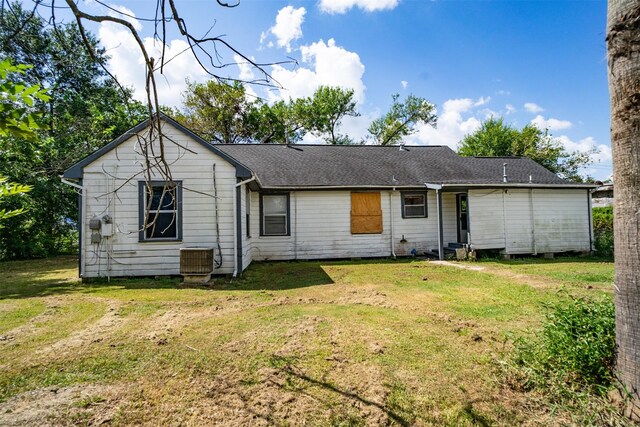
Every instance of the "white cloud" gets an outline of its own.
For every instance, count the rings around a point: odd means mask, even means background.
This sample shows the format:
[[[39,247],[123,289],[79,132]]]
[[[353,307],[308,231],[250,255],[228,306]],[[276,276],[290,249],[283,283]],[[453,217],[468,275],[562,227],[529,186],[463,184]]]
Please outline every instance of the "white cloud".
[[[502,90],[498,90],[496,93],[497,95],[506,96],[510,95],[511,93],[510,91]]]
[[[514,106],[510,104],[506,104],[505,109],[506,109],[506,113],[504,114],[508,115],[516,112],[517,111],[515,107]]]
[[[402,79],[401,84],[404,90],[405,89],[408,87],[408,82],[404,80],[403,81]]]
[[[529,112],[534,114],[537,113],[544,111],[544,109],[535,103],[529,102],[528,102],[524,104],[524,109]]]
[[[115,23],[105,22],[100,25],[98,37],[110,57],[108,64],[109,69],[123,86],[131,87],[135,98],[144,102],[147,100],[145,88],[146,70],[143,58],[139,48],[130,32],[125,28]],[[186,41],[170,39],[165,47],[165,63],[163,75],[156,71],[156,81],[161,104],[172,106],[180,106],[182,99],[182,93],[186,88],[186,79],[193,81],[205,81],[209,77],[193,56]],[[150,37],[143,38],[143,44],[152,58],[160,58],[162,51],[162,43]],[[127,18],[137,30],[142,28],[139,22],[133,18]],[[116,6],[120,10],[129,15],[133,16],[133,12],[125,8]]]
[[[253,66],[239,55],[235,53],[234,60],[239,68],[239,72],[238,79],[246,81],[252,81],[255,77],[253,70]]]
[[[480,97],[474,104],[474,106],[481,106],[486,104],[490,102],[491,101],[491,97],[489,96],[485,97]]]
[[[297,98],[309,96],[321,85],[336,86],[354,90],[354,98],[359,104],[363,104],[366,88],[362,80],[365,69],[358,54],[337,46],[334,39],[329,39],[327,43],[321,40],[312,44],[300,48],[302,55],[302,63],[310,68],[302,67],[290,70],[278,65],[272,67],[272,77],[285,88],[276,93],[270,92],[270,99],[279,99]]]
[[[273,34],[276,38],[277,46],[286,48],[286,52],[291,52],[291,42],[295,40],[300,39],[303,35],[301,26],[304,21],[304,17],[306,13],[306,9],[303,7],[296,9],[292,6],[286,6],[278,11],[276,18],[276,22],[267,32],[263,32],[260,37],[260,43],[262,44],[267,38],[269,33]],[[273,45],[270,41],[269,48]]]
[[[553,118],[546,119],[542,116],[538,115],[530,122],[541,129],[556,130],[568,129],[568,128],[572,127],[572,122],[564,120],[560,120]]]
[[[319,7],[322,12],[333,14],[343,14],[352,8],[357,7],[368,12],[372,12],[382,10],[387,10],[394,9],[398,4],[400,0],[319,0]]]
[[[586,153],[593,152],[590,157],[592,162],[598,163],[605,162],[610,162],[612,159],[612,155],[610,146],[603,144],[597,144],[593,137],[587,137],[576,142],[564,135],[554,138],[569,152],[575,152]]]
[[[480,111],[474,110],[475,107],[483,105],[489,102],[489,98],[480,97],[477,101],[470,98],[451,99],[445,102],[442,108],[442,112],[438,117],[437,127],[433,127],[428,125],[418,125],[418,132],[410,137],[408,142],[423,145],[444,145],[456,149],[459,142],[463,139],[465,135],[472,133],[480,127],[481,121],[476,115],[476,113],[486,113],[486,109]]]

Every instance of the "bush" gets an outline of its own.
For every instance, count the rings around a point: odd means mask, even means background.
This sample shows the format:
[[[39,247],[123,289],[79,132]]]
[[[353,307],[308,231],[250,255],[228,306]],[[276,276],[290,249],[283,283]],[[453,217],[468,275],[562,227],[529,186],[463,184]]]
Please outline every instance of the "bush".
[[[539,387],[564,394],[576,392],[588,392],[603,396],[613,384],[614,378],[615,346],[615,316],[614,303],[609,296],[594,300],[576,298],[551,306],[541,331],[535,335],[533,339],[519,338],[516,342],[516,349],[513,363],[520,373],[519,377],[525,387],[529,389]]]
[[[593,217],[594,245],[597,255],[608,258],[613,258],[614,250],[613,223],[613,207],[598,207],[592,209]]]

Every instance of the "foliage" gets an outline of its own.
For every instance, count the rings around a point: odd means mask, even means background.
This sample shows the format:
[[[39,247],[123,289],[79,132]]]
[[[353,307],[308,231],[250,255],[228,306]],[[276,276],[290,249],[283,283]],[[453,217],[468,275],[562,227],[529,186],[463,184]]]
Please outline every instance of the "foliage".
[[[31,191],[32,187],[27,185],[23,185],[14,183],[8,183],[7,178],[0,176],[0,201],[2,201],[1,199],[8,196],[13,196],[23,194]],[[2,221],[6,219],[20,214],[24,212],[24,209],[20,208],[12,210],[8,210],[0,207],[0,228],[4,228],[3,227]]]
[[[12,136],[24,139],[34,139],[36,136],[35,130],[39,128],[38,121],[42,115],[31,111],[38,100],[46,102],[50,99],[45,89],[41,89],[39,85],[35,85],[29,86],[15,82],[12,75],[23,74],[31,67],[23,64],[13,65],[10,59],[0,60],[0,137]]]
[[[184,96],[184,110],[175,116],[177,120],[207,140],[217,143],[236,143],[250,141],[260,143],[297,143],[308,133],[322,137],[327,143],[334,144],[350,143],[348,136],[337,133],[342,119],[347,116],[358,116],[352,90],[346,90],[336,87],[321,86],[315,92],[313,96],[286,101],[282,100],[269,104],[260,99],[249,100],[243,85],[237,81],[232,85],[222,82],[212,80],[206,83],[189,83]]]
[[[528,389],[539,387],[559,396],[570,396],[575,393],[586,391],[599,395],[606,395],[614,380],[615,346],[615,309],[611,297],[607,296],[595,299],[572,298],[566,301],[551,305],[542,329],[534,338],[519,338],[516,342],[516,350],[513,362],[521,372],[523,385]]]
[[[247,116],[251,103],[247,100],[244,86],[239,81],[231,85],[213,80],[203,83],[188,82],[184,98],[185,114],[178,119],[205,139],[212,142],[229,144],[238,142],[248,137]]]
[[[413,134],[417,131],[417,124],[424,124],[435,125],[437,120],[435,112],[435,106],[424,99],[410,94],[404,102],[399,101],[399,94],[394,94],[392,97],[393,102],[390,111],[383,116],[373,121],[368,129],[378,145],[392,145],[400,142],[403,137]]]
[[[77,216],[77,193],[61,182],[59,177],[68,167],[122,133],[145,116],[146,110],[140,103],[131,102],[128,91],[122,92],[101,67],[107,60],[104,50],[98,48],[97,40],[88,33],[88,41],[94,49],[93,55],[79,47],[84,42],[76,24],[59,25],[55,28],[49,28],[43,19],[22,9],[20,3],[15,3],[0,16],[0,56],[11,59],[13,63],[32,64],[20,76],[25,87],[36,86],[48,89],[49,100],[36,98],[28,113],[39,114],[40,127],[30,140],[15,134],[0,136],[0,174],[12,181],[32,186],[31,197],[9,198],[4,208],[9,210],[24,209],[25,215],[7,219],[4,229],[0,233],[0,259],[45,256],[69,250],[68,246],[74,239],[75,228],[74,223]]]
[[[497,119],[492,117],[484,122],[478,130],[464,137],[458,150],[459,154],[465,156],[522,156],[530,158],[551,171],[567,179],[579,182],[583,182],[583,177],[579,173],[580,169],[589,164],[591,153],[573,152],[567,152],[558,141],[551,136],[547,130],[541,130],[532,124],[528,124],[521,129],[514,128],[510,124],[505,124],[503,118]]]
[[[608,258],[613,258],[614,252],[613,216],[613,206],[607,207],[597,207],[592,209],[593,221],[594,244],[597,255]]]
[[[306,127],[311,133],[322,137],[327,143],[337,145],[348,144],[353,142],[348,135],[338,134],[338,129],[342,119],[349,116],[356,117],[360,115],[356,109],[356,103],[353,97],[355,92],[351,89],[347,90],[338,87],[320,86],[314,93],[309,106],[309,110],[306,117]]]

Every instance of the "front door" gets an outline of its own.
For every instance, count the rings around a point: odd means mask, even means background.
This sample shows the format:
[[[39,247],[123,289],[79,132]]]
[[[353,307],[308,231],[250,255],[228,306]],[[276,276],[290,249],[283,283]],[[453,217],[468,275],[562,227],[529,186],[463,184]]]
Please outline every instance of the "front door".
[[[457,233],[458,243],[468,243],[468,213],[467,198],[467,194],[464,193],[456,194],[457,225]]]

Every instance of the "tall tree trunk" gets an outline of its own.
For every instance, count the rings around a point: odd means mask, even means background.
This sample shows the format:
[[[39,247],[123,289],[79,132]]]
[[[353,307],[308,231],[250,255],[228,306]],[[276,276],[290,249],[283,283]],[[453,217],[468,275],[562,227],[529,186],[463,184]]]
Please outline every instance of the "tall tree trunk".
[[[615,295],[616,315],[617,367],[619,378],[626,391],[630,393],[631,401],[628,407],[628,415],[636,419],[640,419],[640,223],[640,0],[609,0],[607,24],[607,50],[611,107],[611,141],[612,145],[615,192],[614,219],[615,251]]]

